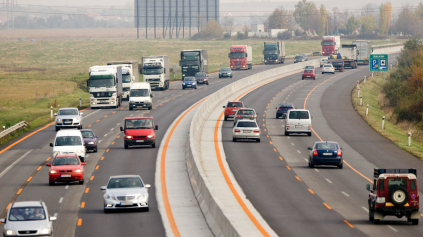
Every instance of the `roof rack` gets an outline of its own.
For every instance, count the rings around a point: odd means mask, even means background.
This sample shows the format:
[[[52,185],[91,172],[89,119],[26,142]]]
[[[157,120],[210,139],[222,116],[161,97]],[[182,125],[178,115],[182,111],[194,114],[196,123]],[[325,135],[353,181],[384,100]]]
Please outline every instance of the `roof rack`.
[[[374,168],[374,178],[378,178],[380,174],[388,173],[392,174],[393,173],[411,173],[417,176],[417,170],[415,168],[405,169],[382,169]]]

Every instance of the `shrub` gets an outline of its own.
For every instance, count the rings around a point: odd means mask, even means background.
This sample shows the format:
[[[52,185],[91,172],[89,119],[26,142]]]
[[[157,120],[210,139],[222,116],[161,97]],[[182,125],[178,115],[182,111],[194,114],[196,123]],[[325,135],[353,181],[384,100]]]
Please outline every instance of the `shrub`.
[[[226,33],[223,35],[224,39],[230,39],[231,38],[231,34],[227,33]]]
[[[292,39],[292,33],[289,31],[285,31],[283,32],[279,32],[277,36],[278,39],[283,40],[288,40]]]
[[[223,34],[223,28],[218,22],[214,20],[211,20],[207,22],[207,23],[200,32],[199,32],[195,34],[191,37],[191,40],[206,40],[217,39],[222,38]]]
[[[236,36],[238,40],[242,40],[246,39],[245,35],[243,33],[239,32],[237,32],[237,36]]]

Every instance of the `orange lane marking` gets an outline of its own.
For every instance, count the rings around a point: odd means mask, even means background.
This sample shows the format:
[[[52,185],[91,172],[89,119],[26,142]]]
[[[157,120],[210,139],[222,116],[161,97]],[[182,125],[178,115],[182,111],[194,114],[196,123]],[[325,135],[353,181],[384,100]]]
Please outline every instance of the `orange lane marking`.
[[[423,214],[421,213],[420,214],[423,218]]]
[[[316,194],[310,189],[307,190],[312,194]]]
[[[353,228],[355,227],[346,220],[343,221],[350,227]]]
[[[268,107],[265,108],[268,109]]]
[[[150,113],[150,111],[145,112],[148,113]]]
[[[91,124],[87,126],[89,127],[93,126],[91,125]]]
[[[109,149],[107,149],[106,152],[109,152]]]
[[[91,176],[90,180],[93,180],[94,178],[94,176]]]
[[[6,209],[10,209],[8,208],[13,204],[11,203],[10,202],[6,208]]]
[[[175,97],[172,99],[177,99]]]
[[[77,224],[79,226],[83,225],[82,224],[82,218],[79,218]]]
[[[29,137],[30,137],[35,134],[45,129],[51,125],[55,124],[55,122],[52,122],[43,127],[29,134],[15,142],[5,148],[0,151],[0,155],[1,154],[6,151],[13,147],[14,146],[18,144]]]
[[[265,121],[265,119],[262,120]]]
[[[161,94],[163,92],[158,93]]]
[[[265,135],[268,137],[269,137],[269,135]]]
[[[269,101],[272,102],[272,100]]]
[[[27,180],[28,183],[32,178],[32,176],[30,176]]]
[[[297,176],[295,176],[298,181],[301,181],[301,179]]]
[[[167,217],[171,227],[174,236],[179,237],[181,236],[175,221],[170,204],[167,190],[165,162],[166,160],[166,155],[169,142],[172,136],[174,131],[182,119],[194,108],[201,103],[207,99],[208,98],[205,98],[195,104],[184,113],[176,122],[169,133],[165,141],[162,152],[161,157],[160,170],[161,188],[163,196],[163,200]]]
[[[85,202],[82,202],[81,204],[81,208],[84,208],[85,206]]]
[[[265,124],[262,125],[265,126]]]
[[[265,132],[268,130],[264,129]]]
[[[122,111],[124,108],[121,108]]]
[[[280,155],[279,158],[280,160],[284,160],[283,159]]]
[[[118,135],[117,138],[120,138],[120,135]]]
[[[115,111],[111,113],[116,113],[116,111]]]
[[[263,117],[265,117],[265,114],[263,114]]]
[[[22,188],[18,190],[17,195],[18,195],[22,192]]]
[[[290,170],[292,169],[288,166],[286,166],[288,170]]]
[[[85,193],[88,193],[89,192],[89,188],[86,188]]]
[[[155,110],[156,108],[157,107],[152,108]]]
[[[161,107],[163,104],[160,104]]]
[[[50,157],[49,157],[45,160],[48,161],[52,158]]]
[[[268,142],[272,145],[273,144],[272,141],[270,141]]]
[[[276,152],[278,151],[274,148],[272,149]]]
[[[95,169],[98,170],[99,166],[96,166]]]
[[[38,172],[42,167],[43,166],[39,166],[37,169]]]
[[[332,209],[328,204],[324,203],[323,203],[328,209]]]
[[[264,112],[266,113],[268,111],[265,110]]]
[[[109,116],[107,115],[103,116],[106,118]]]
[[[96,120],[96,122],[99,122],[101,120]]]
[[[111,145],[112,145],[116,142],[112,142]]]
[[[104,156],[100,158],[102,159],[100,160],[104,160]]]

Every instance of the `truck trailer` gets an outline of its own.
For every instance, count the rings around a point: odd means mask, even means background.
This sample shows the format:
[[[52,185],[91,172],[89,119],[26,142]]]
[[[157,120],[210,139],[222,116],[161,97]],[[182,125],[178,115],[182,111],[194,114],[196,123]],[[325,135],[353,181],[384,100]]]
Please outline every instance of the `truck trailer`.
[[[170,71],[169,64],[169,56],[147,56],[142,58],[142,67],[143,81],[150,83],[151,89],[156,89],[165,90],[169,88]]]
[[[207,50],[199,49],[195,50],[185,50],[181,51],[180,55],[181,57],[179,63],[180,66],[182,70],[182,81],[185,77],[190,76],[194,76],[198,72],[203,72],[208,73],[208,63]]]
[[[87,86],[89,87],[90,95],[90,104],[91,108],[108,107],[118,108],[121,105],[123,93],[122,90],[122,67],[117,65],[110,65],[108,66],[94,66],[89,68],[89,78],[87,81]]]
[[[357,46],[358,53],[357,56],[357,63],[359,64],[368,65],[369,63],[370,54],[372,53],[372,46],[371,41],[361,40],[356,40],[351,43]]]
[[[123,90],[122,99],[125,100],[129,100],[129,98],[130,86],[135,82],[139,82],[139,70],[138,61],[135,61],[130,60],[126,61],[112,61],[107,63],[107,65],[117,65],[122,66],[122,92]]]
[[[285,59],[285,42],[279,41],[277,42],[264,42],[264,48],[263,52],[264,58],[264,63],[267,64],[279,64],[284,63]]]
[[[349,67],[353,69],[357,68],[357,49],[356,45],[342,45],[342,47],[338,50],[341,55],[342,55],[344,63],[344,68],[347,67]]]
[[[252,46],[248,45],[232,45],[230,49],[230,52],[228,56],[230,59],[230,68],[233,69],[243,69],[247,70],[252,68]]]

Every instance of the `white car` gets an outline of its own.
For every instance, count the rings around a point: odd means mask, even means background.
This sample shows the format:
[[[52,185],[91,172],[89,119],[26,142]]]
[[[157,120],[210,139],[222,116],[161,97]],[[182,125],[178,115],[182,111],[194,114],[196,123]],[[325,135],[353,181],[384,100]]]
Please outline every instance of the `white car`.
[[[55,124],[56,131],[60,130],[62,128],[75,128],[82,129],[82,113],[76,108],[62,108],[57,111],[59,112],[54,114],[56,117],[55,121],[56,125]]]
[[[53,236],[53,228],[52,221],[56,220],[56,216],[49,216],[45,203],[40,201],[23,201],[21,202],[14,202],[7,211],[5,219],[0,219],[0,223],[4,223],[4,227],[3,236]]]
[[[86,153],[86,149],[84,145],[84,140],[80,130],[61,130],[56,133],[56,137],[55,138],[54,143],[50,143],[50,146],[53,147],[53,153],[52,155],[53,159],[56,155],[63,154],[77,154],[81,162],[85,162]]]
[[[240,120],[239,120],[233,128],[233,142],[239,141],[237,140],[240,139],[253,139],[257,141],[258,142],[260,142],[261,131],[259,126],[255,120],[251,120],[244,119]]]
[[[330,73],[334,74],[335,73],[335,69],[332,64],[325,64],[324,66],[323,64],[322,70],[322,74],[326,73]]]
[[[329,63],[327,62],[329,62],[327,58],[322,58],[320,61],[320,68],[324,67],[322,66]]]
[[[312,131],[312,127],[311,120],[312,117],[309,111],[310,110],[300,109],[293,109],[289,110],[286,117],[285,128],[285,136],[289,136],[289,134],[294,133],[305,133],[309,136],[311,136]]]
[[[101,189],[105,192],[103,196],[104,202],[104,212],[106,213],[109,211],[120,209],[138,209],[142,210],[149,211],[149,198],[148,189],[150,185],[144,183],[139,175],[121,175],[117,176],[110,176],[107,186],[102,186]]]

